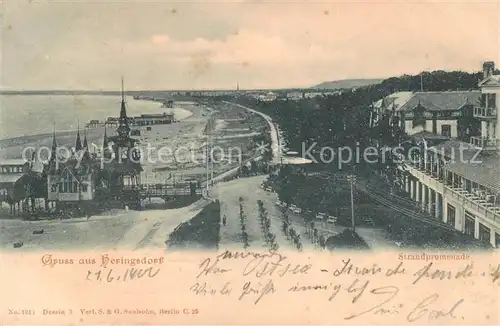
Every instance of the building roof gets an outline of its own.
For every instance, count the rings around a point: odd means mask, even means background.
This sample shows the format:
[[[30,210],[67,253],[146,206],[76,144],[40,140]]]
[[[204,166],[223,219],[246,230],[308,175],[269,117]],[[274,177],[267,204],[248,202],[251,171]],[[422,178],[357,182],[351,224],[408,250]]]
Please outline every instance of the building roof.
[[[455,140],[451,140],[429,148],[434,151],[446,155],[451,161],[445,166],[448,170],[469,180],[485,187],[495,192],[500,193],[500,166],[498,163],[500,160],[500,156],[497,152],[489,151],[482,151],[467,143]]]
[[[402,105],[398,110],[405,111],[411,111],[420,104],[421,106],[430,111],[453,111],[461,109],[466,104],[477,104],[481,95],[481,91],[446,91],[444,92],[417,92]]]
[[[424,140],[422,139],[431,140],[443,141],[450,140],[450,137],[445,136],[437,134],[427,131],[424,130],[424,131],[419,132],[412,135],[411,134],[411,138],[418,142]]]
[[[27,161],[28,160],[22,159],[0,159],[0,166],[13,165],[24,165]]]
[[[457,140],[449,140],[444,142],[430,148],[432,150],[437,152],[447,154],[445,155],[455,154],[459,153],[460,150],[467,151],[471,150],[473,151],[477,151],[477,148],[472,145],[468,143]]]
[[[13,184],[23,176],[23,174],[21,173],[17,173],[15,174],[0,174],[0,184]]]
[[[375,108],[388,109],[392,110],[393,106],[396,111],[401,105],[402,105],[408,101],[412,96],[414,92],[408,91],[403,91],[399,92],[396,92],[389,95],[384,98],[377,101],[373,105]]]
[[[469,180],[477,183],[497,193],[500,193],[500,169],[496,166],[500,158],[496,153],[489,157],[480,157],[476,159],[479,163],[469,162],[461,162],[459,161],[449,164],[448,169]]]
[[[135,173],[137,174],[143,171],[143,169],[140,163],[126,162],[118,163],[120,162],[112,160],[114,161],[110,162],[104,162],[104,169],[112,173],[125,174],[130,174]]]
[[[168,117],[172,117],[175,115],[172,113],[162,113],[158,114],[141,114],[141,116],[139,117],[135,117],[135,119],[144,118],[157,118]]]
[[[500,75],[492,75],[483,80],[479,83],[479,87],[486,86],[500,86]]]

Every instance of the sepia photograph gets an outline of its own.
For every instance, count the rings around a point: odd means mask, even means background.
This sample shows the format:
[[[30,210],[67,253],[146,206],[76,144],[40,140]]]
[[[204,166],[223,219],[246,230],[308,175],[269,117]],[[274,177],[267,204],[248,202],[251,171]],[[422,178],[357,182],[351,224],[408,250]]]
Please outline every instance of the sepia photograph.
[[[500,269],[500,93],[500,1],[375,1],[371,2],[241,1],[97,1],[3,0],[2,5],[0,112],[0,239],[3,283],[7,289],[27,278],[34,295],[32,306],[23,306],[20,292],[13,301],[2,300],[1,324],[228,324],[235,323],[367,324],[497,324]],[[330,319],[317,310],[345,290],[351,297],[335,307],[340,313]],[[83,285],[90,281],[115,282],[136,281],[105,290]],[[216,295],[228,300],[234,293],[234,298],[209,312],[210,303],[199,298]],[[161,281],[169,283],[178,299],[159,299]],[[381,274],[410,281],[374,286]],[[241,317],[220,313],[243,304],[251,296]],[[94,294],[101,305],[80,305],[76,293],[87,303]],[[58,284],[53,297],[40,297],[51,284]],[[471,284],[476,284],[474,301],[464,297]],[[322,301],[312,310],[302,310],[309,300]],[[176,306],[151,306],[161,300],[180,303]],[[362,295],[367,306],[350,307]],[[133,292],[132,310],[122,305]],[[288,297],[291,301],[285,311],[278,307]],[[104,302],[111,297],[118,297],[114,307]],[[349,277],[342,286],[334,283],[343,276]],[[320,281],[333,271],[334,281]],[[201,279],[212,276],[217,286]],[[63,304],[68,292],[74,298]],[[424,292],[434,286],[436,294]],[[246,281],[251,275],[261,281]],[[450,281],[431,285],[437,279]],[[279,290],[279,281],[288,284]]]

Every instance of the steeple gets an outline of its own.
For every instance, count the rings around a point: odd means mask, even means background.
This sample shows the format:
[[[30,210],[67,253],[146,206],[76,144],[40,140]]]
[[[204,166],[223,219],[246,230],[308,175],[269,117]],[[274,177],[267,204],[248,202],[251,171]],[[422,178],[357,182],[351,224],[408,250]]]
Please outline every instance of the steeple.
[[[120,118],[125,118],[127,117],[126,112],[125,102],[124,89],[124,82],[123,77],[122,75],[121,84],[121,103]]]
[[[88,151],[88,144],[87,137],[86,128],[84,131],[84,135],[83,148]]]
[[[106,124],[104,128],[105,128],[103,143],[103,147],[106,147],[107,149],[108,145],[107,133]]]
[[[83,150],[85,151],[84,154],[84,159],[89,159],[90,157],[90,155],[88,145],[86,129],[84,129],[84,133]]]
[[[78,125],[77,134],[75,148],[76,151],[80,151],[83,147],[82,146],[81,140],[79,126],[79,122]]]
[[[109,145],[107,135],[106,126],[105,124],[105,129],[103,143],[103,147],[101,155],[105,158],[110,158],[111,156],[111,152],[109,148]]]
[[[125,100],[124,87],[123,77],[122,76],[122,80],[121,97],[122,97],[119,121],[119,126],[117,130],[119,137],[123,138],[127,138],[129,137],[130,129],[128,122],[128,118],[126,112]]]
[[[50,161],[54,161],[56,160],[57,150],[57,144],[55,130],[55,125],[54,123],[53,138],[51,153]]]
[[[53,139],[51,152],[51,156],[49,162],[49,173],[52,174],[56,173],[58,168],[57,155],[57,145],[55,129],[55,124],[54,122]]]

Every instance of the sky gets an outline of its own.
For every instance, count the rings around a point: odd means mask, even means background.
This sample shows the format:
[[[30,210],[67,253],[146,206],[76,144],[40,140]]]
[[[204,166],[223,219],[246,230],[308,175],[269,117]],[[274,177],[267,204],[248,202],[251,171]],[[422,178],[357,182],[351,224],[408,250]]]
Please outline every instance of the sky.
[[[202,1],[191,2],[106,0],[68,1],[2,0],[1,87],[5,89],[57,89],[114,90],[120,87],[122,74],[128,90],[167,89],[234,89],[238,82],[241,89],[307,87],[326,81],[353,78],[380,78],[440,69],[451,70],[480,71],[483,60],[494,60],[500,67],[500,0],[479,2],[449,1],[434,2],[426,1],[360,1],[340,2]]]

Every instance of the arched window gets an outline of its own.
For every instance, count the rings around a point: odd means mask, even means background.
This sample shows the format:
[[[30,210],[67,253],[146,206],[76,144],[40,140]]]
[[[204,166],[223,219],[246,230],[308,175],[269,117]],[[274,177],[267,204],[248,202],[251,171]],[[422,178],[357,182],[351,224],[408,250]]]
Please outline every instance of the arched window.
[[[68,193],[76,193],[78,189],[78,183],[77,181],[70,172],[66,170],[64,174],[63,173],[62,189],[60,189],[61,192]]]

